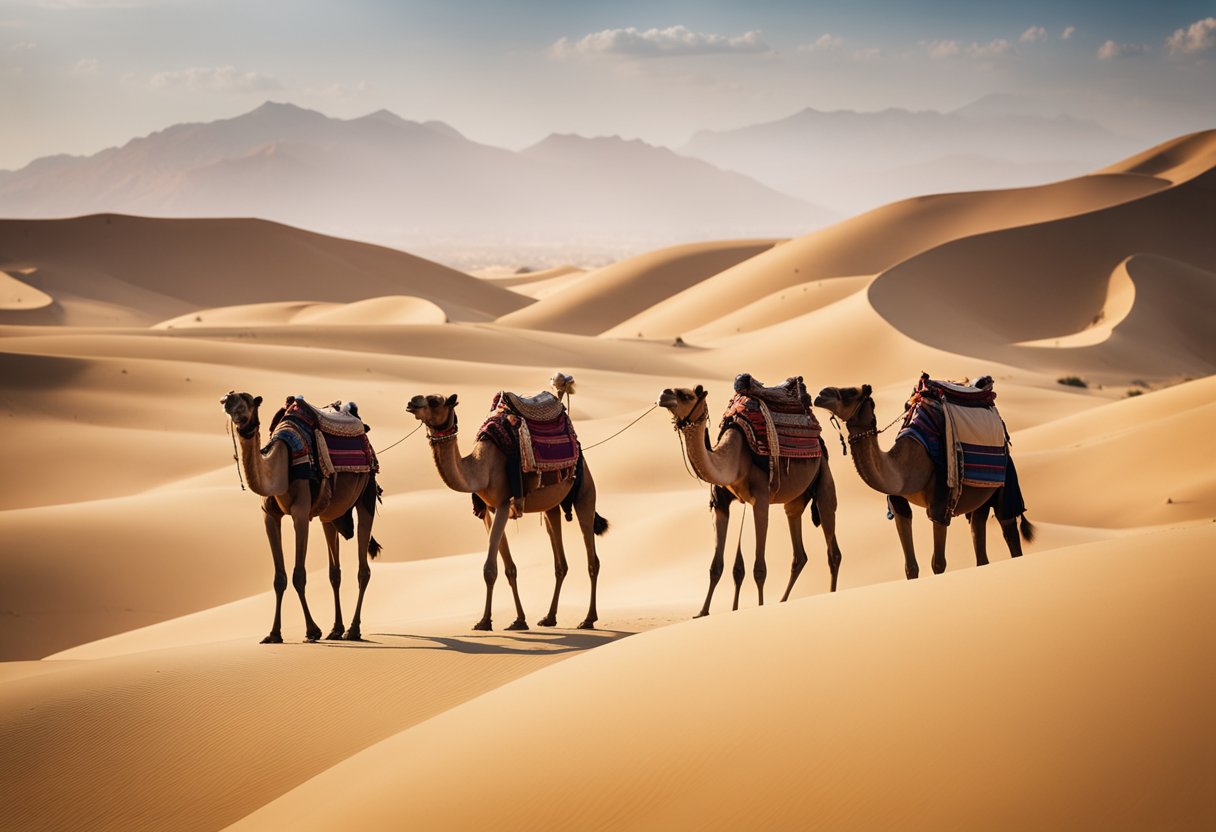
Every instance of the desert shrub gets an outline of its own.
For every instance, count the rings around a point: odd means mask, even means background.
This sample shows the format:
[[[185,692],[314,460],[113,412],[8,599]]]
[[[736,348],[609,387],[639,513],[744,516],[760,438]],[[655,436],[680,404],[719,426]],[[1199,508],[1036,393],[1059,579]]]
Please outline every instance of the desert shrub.
[[[1088,388],[1088,383],[1082,378],[1075,376],[1068,376],[1057,379],[1057,382],[1062,385],[1084,388]]]
[[[1132,388],[1127,391],[1126,396],[1131,397],[1143,395],[1144,391],[1136,388]]]

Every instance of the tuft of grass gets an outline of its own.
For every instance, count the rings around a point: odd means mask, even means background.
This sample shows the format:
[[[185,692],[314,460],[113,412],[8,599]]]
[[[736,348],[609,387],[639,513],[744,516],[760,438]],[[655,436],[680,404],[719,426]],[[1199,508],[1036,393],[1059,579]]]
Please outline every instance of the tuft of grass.
[[[1062,385],[1083,388],[1088,388],[1088,383],[1082,378],[1075,376],[1066,376],[1061,378],[1057,379],[1057,383]]]
[[[1144,394],[1144,390],[1136,388],[1132,388],[1127,391],[1126,396],[1131,397],[1140,396]]]

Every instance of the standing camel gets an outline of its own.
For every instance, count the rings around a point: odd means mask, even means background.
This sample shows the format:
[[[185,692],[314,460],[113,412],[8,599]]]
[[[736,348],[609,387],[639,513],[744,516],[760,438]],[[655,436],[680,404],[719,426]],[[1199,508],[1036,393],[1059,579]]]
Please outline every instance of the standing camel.
[[[781,476],[771,480],[768,468],[761,465],[740,430],[728,429],[719,438],[718,443],[711,448],[707,426],[709,415],[705,390],[699,384],[694,391],[684,388],[664,389],[657,403],[671,412],[675,426],[681,435],[691,465],[698,478],[714,486],[711,504],[714,513],[716,536],[708,593],[698,617],[708,616],[713,595],[724,568],[724,555],[731,502],[735,499],[752,506],[756,540],[754,574],[761,606],[764,600],[764,585],[767,572],[765,553],[770,504],[784,504],[793,546],[793,559],[789,582],[780,601],[786,601],[808,558],[803,543],[801,518],[808,504],[812,504],[812,519],[823,527],[831,578],[831,591],[835,592],[842,555],[837,543],[835,529],[836,491],[826,455],[808,459],[791,459],[781,463]],[[745,567],[739,550],[733,568],[735,588],[733,609],[737,610]]]
[[[407,410],[426,426],[435,463],[442,480],[453,491],[475,494],[488,509],[484,517],[489,536],[488,554],[483,569],[486,591],[484,614],[472,629],[490,631],[493,590],[498,574],[496,553],[501,555],[506,576],[513,594],[517,617],[507,630],[527,630],[528,626],[517,587],[517,569],[507,543],[505,527],[511,513],[512,500],[507,457],[497,445],[485,439],[477,439],[469,456],[461,456],[457,440],[457,395],[446,396],[438,395],[416,395],[407,403]],[[555,587],[548,614],[538,622],[538,626],[556,626],[560,592],[568,570],[561,534],[562,503],[574,487],[578,489],[573,505],[586,547],[591,587],[588,613],[578,628],[592,630],[597,620],[596,593],[600,563],[595,546],[595,536],[608,531],[608,521],[596,513],[596,488],[584,456],[581,475],[545,484],[539,474],[524,474],[524,513],[543,513],[553,552],[555,567]]]
[[[305,592],[307,577],[305,565],[310,517],[319,516],[329,552],[329,575],[334,594],[335,623],[327,639],[361,640],[361,608],[370,578],[369,556],[375,558],[382,547],[371,535],[378,490],[374,473],[339,472],[334,475],[331,498],[319,514],[314,514],[314,499],[308,479],[291,479],[289,475],[291,451],[284,442],[273,441],[263,449],[258,412],[263,397],[232,391],[220,401],[232,422],[238,441],[240,466],[250,489],[261,497],[266,531],[274,564],[275,614],[271,630],[261,643],[281,643],[281,608],[287,580],[282,538],[281,519],[290,515],[295,531],[295,559],[292,582],[300,598],[305,619],[307,640],[314,641],[321,637],[321,630],[310,614]],[[341,571],[338,554],[338,532],[348,538],[357,533],[359,559],[358,598],[350,629],[345,630],[340,603]],[[357,513],[358,522],[355,530],[352,513]]]
[[[862,480],[873,489],[887,495],[905,558],[905,572],[909,580],[919,576],[911,529],[911,511],[909,503],[928,509],[943,487],[939,481],[943,476],[922,444],[910,436],[898,437],[889,453],[880,449],[877,438],[877,423],[871,385],[858,388],[824,388],[815,399],[814,405],[828,410],[846,424],[855,467]],[[987,565],[986,524],[990,509],[995,512],[1012,557],[1021,557],[1022,551],[1017,519],[1021,516],[1021,535],[1028,543],[1033,540],[1034,528],[1021,511],[1010,509],[1009,505],[1022,506],[1015,474],[1000,488],[987,488],[964,485],[951,516],[966,515],[969,520],[977,565]],[[946,569],[945,544],[948,526],[934,520],[932,571],[938,575]]]

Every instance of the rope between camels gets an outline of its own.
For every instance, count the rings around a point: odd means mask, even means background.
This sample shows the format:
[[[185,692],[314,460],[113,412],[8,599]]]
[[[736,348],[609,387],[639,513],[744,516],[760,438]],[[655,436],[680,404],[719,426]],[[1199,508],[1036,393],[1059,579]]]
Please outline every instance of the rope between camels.
[[[374,452],[378,455],[382,454],[402,443],[423,427],[423,423],[420,422],[418,426],[396,442],[381,450],[378,449]]]
[[[582,449],[584,452],[603,444],[618,436],[639,422],[643,418],[658,408],[658,404],[654,404],[646,411],[623,428],[610,436],[600,441]]]

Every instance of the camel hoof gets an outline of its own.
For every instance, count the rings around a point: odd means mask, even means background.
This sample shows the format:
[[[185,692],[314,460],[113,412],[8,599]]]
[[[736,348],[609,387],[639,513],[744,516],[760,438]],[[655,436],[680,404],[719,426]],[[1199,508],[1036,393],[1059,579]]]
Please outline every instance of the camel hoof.
[[[591,619],[586,619],[578,624],[578,629],[589,630],[595,629],[595,620]]]
[[[702,611],[693,616],[693,620],[698,619],[703,617],[707,617],[710,613],[707,611]]]
[[[345,634],[344,638],[348,641],[361,642],[365,641],[361,635],[360,631],[356,629],[352,629]]]
[[[537,622],[537,626],[546,627],[554,627],[558,624],[555,616],[547,616],[541,619]]]
[[[491,621],[488,619],[484,619],[474,624],[472,630],[483,631],[488,631],[492,630]]]
[[[345,628],[340,627],[336,627],[326,636],[326,640],[335,641],[343,639],[345,632]]]
[[[262,639],[260,643],[265,644],[279,644],[284,643],[280,633],[271,633]]]
[[[513,631],[528,630],[529,628],[525,620],[521,618],[516,620],[505,629]]]

